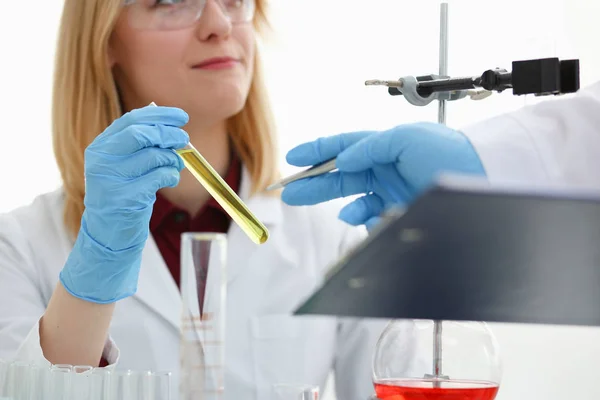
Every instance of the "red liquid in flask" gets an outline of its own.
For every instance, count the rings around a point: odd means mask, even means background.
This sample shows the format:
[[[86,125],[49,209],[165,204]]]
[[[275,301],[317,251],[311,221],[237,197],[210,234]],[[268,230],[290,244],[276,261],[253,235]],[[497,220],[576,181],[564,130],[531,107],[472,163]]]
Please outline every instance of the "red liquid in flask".
[[[433,380],[427,379],[409,379],[401,380],[387,380],[374,383],[375,389],[378,399],[385,400],[493,400],[496,396],[499,388],[497,384],[483,381],[466,381],[458,380],[438,381],[436,386]]]

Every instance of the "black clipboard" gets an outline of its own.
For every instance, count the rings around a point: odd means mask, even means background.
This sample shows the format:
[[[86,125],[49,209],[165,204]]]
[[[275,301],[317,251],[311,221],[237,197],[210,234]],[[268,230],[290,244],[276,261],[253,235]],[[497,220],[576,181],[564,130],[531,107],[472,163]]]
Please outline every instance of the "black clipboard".
[[[325,283],[296,310],[295,315],[310,314],[370,318],[404,319],[456,320],[518,323],[600,326],[600,193],[580,190],[494,186],[478,181],[451,180],[441,182],[422,195],[403,214],[392,216],[363,243],[334,265]]]

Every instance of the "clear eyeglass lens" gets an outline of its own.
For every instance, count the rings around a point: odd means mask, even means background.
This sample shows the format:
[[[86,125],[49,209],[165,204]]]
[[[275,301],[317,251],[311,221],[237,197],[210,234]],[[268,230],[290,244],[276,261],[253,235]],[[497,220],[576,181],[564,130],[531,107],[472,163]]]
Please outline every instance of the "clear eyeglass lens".
[[[147,30],[169,30],[182,29],[190,26],[196,23],[202,14],[208,0],[125,0],[130,24],[134,29]],[[255,11],[255,0],[215,0],[220,7],[223,13],[229,18],[232,23],[243,23],[252,21]]]

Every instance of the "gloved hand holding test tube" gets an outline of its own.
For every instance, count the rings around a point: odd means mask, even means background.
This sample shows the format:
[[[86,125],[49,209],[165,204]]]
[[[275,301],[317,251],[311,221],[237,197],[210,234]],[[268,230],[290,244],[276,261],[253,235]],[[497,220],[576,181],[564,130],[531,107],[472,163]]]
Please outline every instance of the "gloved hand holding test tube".
[[[268,240],[269,234],[268,230],[248,208],[245,204],[214,169],[208,162],[194,147],[190,142],[183,148],[175,151],[182,159],[186,167],[210,194],[223,208],[227,213],[241,228],[251,240],[257,244],[263,244]],[[157,106],[153,101],[149,106]]]

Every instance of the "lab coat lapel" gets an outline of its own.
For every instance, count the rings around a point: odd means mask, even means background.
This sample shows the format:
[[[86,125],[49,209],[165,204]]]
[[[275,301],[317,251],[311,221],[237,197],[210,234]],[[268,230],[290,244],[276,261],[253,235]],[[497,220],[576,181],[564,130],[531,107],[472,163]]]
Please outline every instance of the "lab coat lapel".
[[[179,330],[181,315],[180,316],[182,302],[179,290],[177,284],[170,273],[162,256],[152,236],[150,236],[143,251],[142,260],[138,283],[138,289],[134,297],[141,301],[171,324],[175,329]]]
[[[278,262],[283,260],[271,259],[279,255],[285,259],[294,258],[285,261],[289,264],[295,264],[295,260],[293,248],[277,234],[278,225],[283,221],[283,206],[278,195],[257,194],[250,197],[251,178],[247,169],[243,167],[240,191],[239,196],[262,223],[269,229],[270,237],[266,244],[258,245],[251,241],[236,223],[231,223],[227,237],[226,264],[225,276],[228,284],[232,282],[244,272],[253,273],[247,269],[252,263],[253,258],[261,254],[268,254],[269,261]],[[142,254],[142,262],[138,284],[138,289],[134,297],[156,312],[178,330],[181,324],[181,310],[182,302],[178,286],[172,277],[152,236],[150,236]],[[207,285],[206,301],[215,301],[211,285]]]
[[[280,198],[277,194],[256,194],[250,197],[251,178],[249,173],[245,167],[242,171],[242,178],[239,196],[246,204],[252,213],[266,226],[270,234],[269,239],[266,244],[258,245],[251,241],[239,226],[232,222],[228,233],[227,248],[227,282],[230,283],[237,279],[247,268],[251,264],[253,257],[257,256],[265,247],[270,247],[277,238],[276,231],[283,218],[282,204]]]

